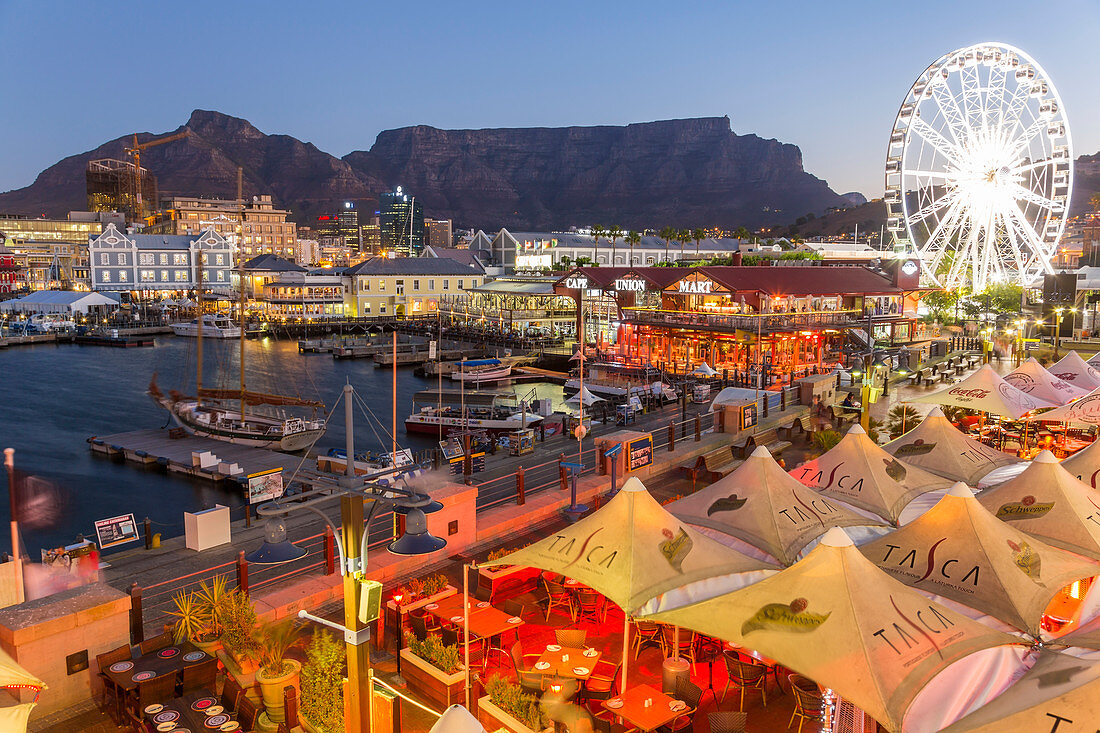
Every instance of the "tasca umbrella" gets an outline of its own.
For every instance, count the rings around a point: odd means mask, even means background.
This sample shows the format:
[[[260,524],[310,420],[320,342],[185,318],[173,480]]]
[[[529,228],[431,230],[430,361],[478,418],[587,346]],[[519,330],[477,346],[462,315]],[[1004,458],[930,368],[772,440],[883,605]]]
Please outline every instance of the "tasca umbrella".
[[[751,648],[831,689],[871,715],[890,731],[899,731],[905,711],[922,687],[946,667],[984,648],[1019,643],[1019,639],[986,626],[929,599],[887,575],[861,554],[842,528],[832,528],[802,560],[775,575],[739,591],[652,616],[654,620],[677,624]]]
[[[948,421],[941,409],[937,407],[931,410],[917,427],[883,446],[884,450],[905,463],[946,478],[976,486],[978,481],[994,470],[1019,463],[1018,459],[979,442],[965,435]]]
[[[0,648],[0,687],[12,686],[37,688],[41,690],[46,688],[46,683],[20,665],[4,650]]]
[[[951,405],[990,413],[1016,419],[1035,409],[1055,407],[1055,404],[1028,394],[1011,385],[986,364],[965,379],[953,386],[943,390],[913,398],[911,402]]]
[[[1092,443],[1082,450],[1075,453],[1062,461],[1060,465],[1076,478],[1094,489],[1100,489],[1100,439]]]
[[[692,373],[708,377],[715,376],[718,372],[710,366],[705,360],[704,362],[694,369]]]
[[[882,522],[863,516],[846,505],[804,486],[785,472],[776,462],[766,447],[758,446],[742,465],[718,481],[665,507],[671,513],[685,522],[709,528],[736,538],[768,553],[786,566],[796,562],[800,551],[832,527],[884,526]]]
[[[822,455],[808,461],[789,472],[794,478],[828,496],[845,501],[859,508],[873,513],[896,525],[900,514],[907,504],[921,494],[950,487],[951,481],[913,466],[906,465],[874,443],[859,424],[852,426],[838,444]]]
[[[776,573],[774,567],[745,555],[706,536],[682,522],[663,508],[636,477],[631,477],[617,493],[599,510],[535,543],[501,558],[481,564],[486,567],[501,564],[533,567],[562,574],[594,589],[623,609],[626,619],[644,606],[652,610],[695,601],[730,591],[758,581]],[[624,628],[623,678],[625,687],[628,634]]]
[[[1041,617],[1054,596],[1064,587],[1075,580],[1095,576],[1100,569],[1094,561],[1049,545],[998,519],[976,500],[972,491],[960,481],[932,508],[909,524],[860,548],[872,562],[910,587],[946,598],[991,616],[1035,637],[1039,636]]]
[[[1030,415],[1026,419],[1032,421],[1055,422],[1062,422],[1075,424],[1096,425],[1100,424],[1100,387],[1075,400],[1052,410]]]
[[[1022,363],[1019,368],[1004,376],[1004,380],[1021,391],[1032,396],[1049,402],[1055,405],[1063,405],[1073,399],[1081,397],[1089,392],[1091,389],[1073,385],[1056,377],[1041,365],[1035,358],[1031,357]]]
[[[1100,372],[1091,365],[1083,360],[1077,352],[1070,349],[1063,358],[1050,367],[1048,371],[1055,377],[1076,387],[1091,390],[1100,386]]]
[[[978,501],[999,519],[1028,534],[1057,547],[1100,561],[1100,492],[1096,492],[1064,468],[1049,450],[1042,450],[1021,474],[1001,484],[984,491],[978,496]]]
[[[940,733],[1094,733],[1100,718],[1100,665],[1057,652],[1040,649],[1037,661],[1021,678],[995,699],[943,729]]]

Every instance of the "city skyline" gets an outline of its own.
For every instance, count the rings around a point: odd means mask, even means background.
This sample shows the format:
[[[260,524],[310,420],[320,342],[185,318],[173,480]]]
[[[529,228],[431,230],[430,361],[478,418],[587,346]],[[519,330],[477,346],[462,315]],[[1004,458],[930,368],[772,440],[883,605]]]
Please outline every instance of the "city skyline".
[[[490,4],[462,8],[426,1],[412,14],[393,6],[326,5],[307,23],[296,5],[269,2],[261,17],[254,8],[221,7],[205,2],[143,10],[138,32],[120,33],[133,11],[111,2],[91,9],[72,3],[66,13],[48,15],[36,4],[17,0],[0,5],[0,21],[10,28],[49,28],[54,47],[85,48],[81,77],[73,77],[71,54],[44,55],[35,51],[38,34],[13,34],[6,46],[9,59],[25,59],[8,78],[9,100],[34,99],[35,104],[10,106],[0,121],[0,191],[21,188],[56,161],[133,131],[162,132],[176,128],[194,108],[214,109],[249,120],[265,133],[293,135],[337,156],[369,148],[380,130],[421,124],[450,129],[624,124],[661,119],[728,115],[734,131],[799,145],[806,169],[840,192],[858,191],[871,198],[881,195],[886,140],[899,103],[916,76],[941,54],[972,43],[997,40],[1016,45],[1032,55],[1052,77],[1067,108],[1077,156],[1100,150],[1100,132],[1090,70],[1078,57],[1100,29],[1100,8],[1081,0],[1047,4],[1037,17],[1032,4],[977,2],[961,7],[940,3],[892,9],[888,18],[874,4],[853,2],[825,7],[793,3],[752,6],[705,4],[669,9],[654,3],[593,6],[559,4],[551,11]]]

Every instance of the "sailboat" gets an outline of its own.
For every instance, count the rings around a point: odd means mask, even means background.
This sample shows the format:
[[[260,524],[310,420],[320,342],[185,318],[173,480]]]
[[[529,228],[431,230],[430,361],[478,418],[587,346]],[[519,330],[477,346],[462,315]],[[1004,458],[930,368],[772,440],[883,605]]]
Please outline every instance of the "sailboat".
[[[238,389],[203,387],[203,338],[206,319],[202,316],[203,258],[200,254],[198,267],[197,308],[199,316],[195,322],[197,369],[195,397],[184,396],[172,389],[167,396],[159,390],[154,373],[148,391],[156,403],[168,411],[177,425],[188,433],[236,444],[293,452],[307,449],[325,432],[325,419],[308,419],[300,417],[276,417],[249,412],[248,408],[260,405],[309,407],[325,409],[322,402],[290,396],[250,391],[245,385],[244,310],[243,268],[239,280],[241,292],[240,308],[241,324],[239,331],[240,359],[240,380]],[[233,402],[237,403],[236,410],[230,406]]]

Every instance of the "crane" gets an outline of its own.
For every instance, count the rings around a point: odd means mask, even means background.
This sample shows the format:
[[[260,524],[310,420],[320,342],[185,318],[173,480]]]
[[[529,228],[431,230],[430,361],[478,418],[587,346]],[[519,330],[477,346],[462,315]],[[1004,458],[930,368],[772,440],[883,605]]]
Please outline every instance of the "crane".
[[[142,143],[138,143],[138,133],[133,133],[133,145],[125,149],[126,154],[132,157],[134,168],[134,210],[133,214],[135,218],[143,216],[142,195],[140,173],[140,155],[142,150],[152,147],[176,141],[188,137],[191,131],[185,128],[182,132],[153,139]]]

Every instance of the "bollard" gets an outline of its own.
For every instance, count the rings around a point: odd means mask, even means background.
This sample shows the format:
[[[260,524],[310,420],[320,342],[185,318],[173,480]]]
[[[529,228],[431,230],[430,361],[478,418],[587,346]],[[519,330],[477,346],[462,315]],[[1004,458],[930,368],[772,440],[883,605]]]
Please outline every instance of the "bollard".
[[[695,442],[700,442],[701,438],[701,417],[697,414],[694,418],[694,424]]]
[[[673,452],[675,449],[675,425],[674,421],[670,421],[668,428],[668,451]]]
[[[245,520],[245,527],[247,528],[251,527],[252,521],[252,511],[251,504],[245,504],[243,508],[244,508]]]
[[[769,400],[766,392],[763,396],[762,407],[762,417],[767,418],[769,414]]]
[[[145,549],[148,550],[152,548],[152,542],[151,521],[147,516],[144,520],[145,544]]]
[[[562,453],[559,458],[559,475],[560,489],[564,491],[569,489],[568,483],[567,470],[562,463],[566,457],[564,453]]]
[[[130,621],[130,628],[131,644],[136,645],[144,641],[142,598],[142,590],[136,582],[131,584],[129,592],[131,598]]]
[[[786,411],[787,407],[786,390],[781,387],[780,392],[781,403],[780,406],[781,411]]]
[[[525,504],[525,483],[524,468],[521,466],[517,469],[516,476],[517,505],[521,506]]]
[[[335,537],[330,526],[326,524],[325,528],[324,549],[325,575],[332,575],[336,572],[335,563]]]
[[[248,564],[243,550],[239,552],[236,562],[237,578],[237,588],[247,597],[249,592],[248,579]]]

